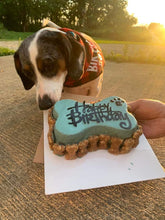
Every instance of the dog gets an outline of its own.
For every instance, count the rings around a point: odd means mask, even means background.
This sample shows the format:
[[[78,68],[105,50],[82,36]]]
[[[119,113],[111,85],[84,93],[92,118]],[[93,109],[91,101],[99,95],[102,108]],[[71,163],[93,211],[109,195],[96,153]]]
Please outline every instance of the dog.
[[[31,89],[35,84],[36,88],[36,99],[40,109],[44,110],[48,109],[60,100],[62,92],[67,92],[81,95],[92,96],[96,96],[101,92],[103,78],[104,58],[101,50],[99,46],[92,38],[87,35],[68,28],[62,28],[49,20],[46,24],[47,26],[25,39],[22,43],[14,55],[14,61],[16,70],[21,79],[25,89],[27,90]]]

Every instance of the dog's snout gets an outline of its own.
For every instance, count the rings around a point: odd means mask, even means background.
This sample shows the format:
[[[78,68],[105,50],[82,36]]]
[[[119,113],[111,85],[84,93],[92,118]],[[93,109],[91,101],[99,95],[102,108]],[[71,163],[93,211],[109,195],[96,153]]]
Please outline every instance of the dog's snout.
[[[50,98],[48,95],[44,95],[42,99],[40,96],[38,100],[40,110],[46,110],[53,106],[54,104],[54,103]]]

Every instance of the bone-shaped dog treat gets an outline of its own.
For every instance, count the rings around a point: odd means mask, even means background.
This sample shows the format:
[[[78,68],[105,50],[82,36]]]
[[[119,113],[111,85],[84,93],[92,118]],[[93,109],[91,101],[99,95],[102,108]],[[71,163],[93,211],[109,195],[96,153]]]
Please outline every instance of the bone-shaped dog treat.
[[[96,103],[90,104],[84,102],[82,103],[72,100],[68,99],[57,102],[54,106],[52,115],[56,121],[55,126],[54,124],[53,134],[55,142],[60,145],[68,145],[77,144],[82,141],[88,139],[89,141],[88,148],[92,147],[92,143],[90,143],[90,137],[93,136],[106,135],[117,138],[122,139],[126,139],[131,138],[134,133],[138,128],[137,122],[135,118],[127,110],[127,106],[126,102],[122,99],[115,96],[111,96],[101,101]],[[100,139],[98,144],[97,144],[98,148],[102,148],[106,148],[106,145],[108,145],[108,137],[105,141]],[[104,147],[102,143],[100,147],[99,146],[102,140],[105,146]],[[85,147],[83,152],[81,153],[84,154],[86,153]],[[94,142],[97,142],[97,138],[96,137]],[[93,151],[92,150],[88,149],[88,151]],[[94,144],[96,147],[96,143]]]

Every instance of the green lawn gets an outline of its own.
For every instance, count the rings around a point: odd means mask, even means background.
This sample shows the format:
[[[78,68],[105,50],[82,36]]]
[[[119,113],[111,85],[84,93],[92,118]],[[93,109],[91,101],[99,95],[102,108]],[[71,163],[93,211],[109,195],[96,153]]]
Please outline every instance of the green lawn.
[[[13,50],[7,49],[9,48],[4,48],[0,47],[0,56],[2,56],[13,55],[15,51]]]
[[[11,41],[20,40],[24,40],[24,39],[32,34],[32,32],[20,32],[8,31],[3,29],[1,30],[0,28],[0,41]]]
[[[94,36],[94,40],[99,44],[121,44],[128,45],[132,44],[137,45],[164,45],[164,43],[149,42],[141,42],[127,41],[118,41],[110,40],[95,38]]]
[[[8,31],[4,29],[0,29],[0,41],[11,41],[24,40],[24,39],[34,33],[30,32],[22,32]],[[100,44],[129,44],[146,45],[153,45],[156,43],[146,42],[138,42],[122,41],[117,41],[104,39],[96,38],[94,36],[95,41]]]
[[[13,41],[17,40],[19,41],[24,40],[24,39],[34,33],[30,32],[23,32],[7,31],[7,30],[0,27],[0,41]],[[161,44],[149,42],[138,42],[122,41],[117,41],[104,39],[96,38],[98,37],[93,37],[95,41],[99,44],[128,44],[145,45],[161,45]]]

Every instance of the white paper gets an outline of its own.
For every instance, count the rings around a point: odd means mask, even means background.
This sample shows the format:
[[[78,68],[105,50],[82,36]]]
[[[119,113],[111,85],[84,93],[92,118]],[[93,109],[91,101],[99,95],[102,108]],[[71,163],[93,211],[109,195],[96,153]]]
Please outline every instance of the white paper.
[[[46,195],[50,194],[66,192],[79,190],[83,189],[87,189],[121,184],[154,179],[161,178],[165,177],[165,173],[147,140],[143,134],[140,138],[140,144],[128,154],[120,155],[115,155],[111,154],[106,150],[99,150],[94,152],[90,152],[86,155],[84,157],[73,160],[66,160],[63,156],[61,157],[54,154],[52,150],[50,150],[47,137],[48,129],[48,113],[46,110],[44,113],[44,156],[45,178],[45,193]]]

